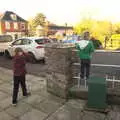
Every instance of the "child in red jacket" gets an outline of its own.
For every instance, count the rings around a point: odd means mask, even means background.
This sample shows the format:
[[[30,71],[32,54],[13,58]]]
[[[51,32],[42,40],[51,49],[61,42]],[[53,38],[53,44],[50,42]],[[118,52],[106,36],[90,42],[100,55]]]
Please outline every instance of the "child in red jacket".
[[[16,105],[17,103],[17,99],[19,88],[19,84],[21,84],[23,95],[23,96],[27,96],[31,94],[27,92],[26,85],[26,78],[25,80],[26,72],[26,66],[25,68],[26,64],[26,56],[22,49],[20,48],[16,48],[15,51],[15,55],[13,59],[13,70],[14,78],[13,76],[14,80],[13,94],[13,98],[12,101],[13,105]]]

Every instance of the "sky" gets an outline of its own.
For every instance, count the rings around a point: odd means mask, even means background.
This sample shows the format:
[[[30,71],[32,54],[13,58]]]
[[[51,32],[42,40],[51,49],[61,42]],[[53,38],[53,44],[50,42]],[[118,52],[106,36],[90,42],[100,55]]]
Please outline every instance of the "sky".
[[[114,22],[120,22],[120,0],[0,0],[0,12],[8,11],[12,11],[27,20],[28,19],[35,16],[38,13],[42,13],[46,16],[48,20],[56,24],[63,25],[66,23],[70,25],[74,25],[84,18],[91,18],[99,20],[108,20]]]

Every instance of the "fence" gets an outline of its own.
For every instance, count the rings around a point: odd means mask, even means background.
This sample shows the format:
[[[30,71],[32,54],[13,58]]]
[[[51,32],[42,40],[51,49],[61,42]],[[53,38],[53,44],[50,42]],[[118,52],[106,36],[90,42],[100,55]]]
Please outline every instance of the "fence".
[[[119,63],[120,65],[119,59],[120,61],[120,51],[107,51],[101,50],[103,51],[98,50],[95,54],[98,54],[96,55],[100,57],[98,58],[97,59],[103,58],[102,57],[104,57],[104,59],[102,59],[101,63],[99,63],[99,61],[101,60],[97,61],[96,58],[96,56],[93,56],[93,65],[92,63],[91,65],[92,69],[91,71],[91,75],[95,76],[98,75],[103,77],[106,78],[107,86],[108,90],[109,88],[112,89],[120,89],[120,67]],[[73,59],[73,65],[72,63],[73,67],[72,71],[73,73],[73,79],[75,79],[78,81],[76,82],[74,83],[77,84],[78,87],[82,86],[83,87],[87,88],[87,80],[84,80],[84,83],[81,79],[80,81],[80,70],[79,72],[80,65],[80,61],[76,56],[75,59],[77,58],[77,62],[76,60],[74,61]],[[110,63],[111,60],[111,62],[111,63],[115,63],[116,64],[108,64],[106,63]],[[111,54],[111,59],[110,61],[109,58],[108,55],[109,57]],[[101,53],[105,55],[104,56],[102,55],[103,56],[100,55]],[[73,50],[73,52],[76,52],[76,50]],[[116,57],[119,60],[115,60]],[[98,62],[98,63],[94,64],[96,62]]]

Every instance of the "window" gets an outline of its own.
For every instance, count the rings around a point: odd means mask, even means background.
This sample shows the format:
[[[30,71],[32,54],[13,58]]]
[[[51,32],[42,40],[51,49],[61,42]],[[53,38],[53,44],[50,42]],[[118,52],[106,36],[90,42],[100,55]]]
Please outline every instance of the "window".
[[[11,14],[10,16],[12,20],[17,20],[17,16],[15,14]]]
[[[22,40],[21,39],[16,41],[12,44],[15,45],[21,45],[22,44]]]
[[[38,44],[41,44],[50,43],[50,40],[48,39],[37,39],[34,41]]]
[[[16,22],[14,22],[14,29],[18,29],[18,23]]]
[[[27,45],[32,43],[32,41],[28,39],[22,39],[22,45]]]
[[[21,29],[24,30],[25,30],[25,23],[21,23]]]
[[[10,29],[10,23],[9,22],[5,22],[5,27],[6,29]]]
[[[42,39],[37,39],[34,41],[38,44],[44,44],[44,40]]]

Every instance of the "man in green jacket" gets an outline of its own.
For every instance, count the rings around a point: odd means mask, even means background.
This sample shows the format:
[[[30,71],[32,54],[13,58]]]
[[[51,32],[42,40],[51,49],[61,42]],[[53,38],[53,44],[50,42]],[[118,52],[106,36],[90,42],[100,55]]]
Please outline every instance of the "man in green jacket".
[[[80,57],[81,63],[81,70],[80,79],[88,79],[89,78],[90,70],[90,66],[92,55],[91,55],[94,51],[94,47],[92,41],[89,40],[90,36],[90,33],[88,32],[84,32],[83,36],[83,40],[80,40],[77,44],[76,42],[76,47],[78,51],[78,56]]]

